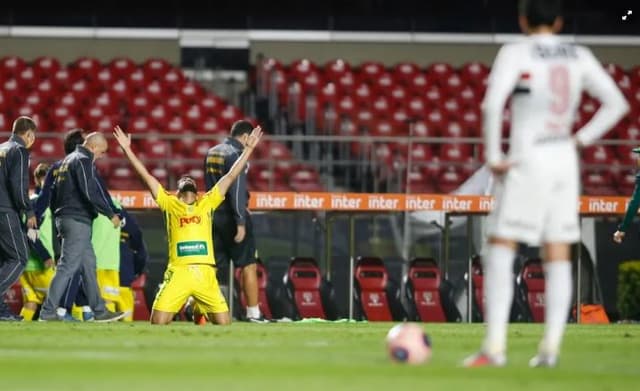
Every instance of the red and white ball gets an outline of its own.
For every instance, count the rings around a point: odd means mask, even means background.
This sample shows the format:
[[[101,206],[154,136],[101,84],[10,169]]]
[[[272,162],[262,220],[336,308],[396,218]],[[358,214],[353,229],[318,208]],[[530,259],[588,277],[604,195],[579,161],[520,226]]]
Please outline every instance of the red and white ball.
[[[403,323],[395,326],[389,330],[386,338],[388,354],[391,360],[397,362],[411,364],[420,364],[428,362],[431,356],[431,342],[429,337],[420,326],[412,323]]]

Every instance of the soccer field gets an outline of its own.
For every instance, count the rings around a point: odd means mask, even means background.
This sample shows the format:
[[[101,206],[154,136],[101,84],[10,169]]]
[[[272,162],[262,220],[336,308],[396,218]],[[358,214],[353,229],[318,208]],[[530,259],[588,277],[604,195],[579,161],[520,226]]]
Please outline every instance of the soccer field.
[[[434,353],[431,364],[415,367],[393,364],[385,356],[384,337],[391,323],[290,323],[256,324],[236,323],[228,327],[196,326],[181,321],[165,328],[146,324],[36,323],[0,323],[0,390],[278,390],[499,390],[640,390],[640,325],[569,326],[559,367],[555,369],[529,369],[526,364],[534,351],[543,326],[528,324],[511,325],[509,362],[506,368],[467,369],[457,367],[460,361],[478,348],[483,329],[480,324],[422,324],[432,338]]]

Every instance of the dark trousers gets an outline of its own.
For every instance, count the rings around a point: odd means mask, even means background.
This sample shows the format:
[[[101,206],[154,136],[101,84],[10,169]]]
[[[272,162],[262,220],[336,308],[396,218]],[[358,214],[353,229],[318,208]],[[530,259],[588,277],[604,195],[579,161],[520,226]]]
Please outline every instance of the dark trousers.
[[[4,293],[16,282],[22,273],[27,262],[28,250],[27,238],[21,221],[17,212],[0,212],[0,297],[3,297]]]

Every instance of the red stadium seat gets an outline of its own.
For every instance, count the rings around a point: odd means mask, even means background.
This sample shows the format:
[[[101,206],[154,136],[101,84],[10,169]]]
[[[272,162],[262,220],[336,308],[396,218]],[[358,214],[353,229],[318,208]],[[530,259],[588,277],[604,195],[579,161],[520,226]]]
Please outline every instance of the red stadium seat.
[[[267,319],[271,319],[273,318],[270,304],[267,295],[268,275],[267,270],[259,258],[256,263],[256,272],[258,284],[258,303],[261,314]],[[246,309],[247,303],[243,288],[244,282],[242,276],[243,268],[237,267],[234,274],[236,285],[236,293],[239,298],[241,310]]]
[[[391,103],[389,99],[385,96],[378,96],[373,102],[372,106],[373,114],[378,118],[388,118],[390,114],[391,107]]]
[[[359,106],[363,106],[367,107],[371,104],[372,100],[372,89],[368,84],[362,83],[356,86],[354,90],[355,92],[355,98]]]
[[[185,82],[185,77],[181,69],[176,68],[171,69],[162,76],[161,80],[165,91],[171,94],[178,93]]]
[[[417,316],[417,320],[424,322],[445,322],[448,320],[444,308],[443,300],[445,295],[441,293],[443,287],[441,274],[437,264],[433,258],[416,258],[410,262],[406,280],[407,296],[411,305],[415,311]]]
[[[283,176],[278,171],[263,167],[264,166],[254,166],[249,172],[249,180],[251,189],[258,191],[290,191],[290,187],[286,184]]]
[[[337,59],[327,62],[324,66],[324,73],[326,78],[331,81],[337,83],[340,78],[347,73],[351,72],[351,68],[350,64],[342,59]]]
[[[145,116],[137,116],[139,117],[132,118],[129,123],[129,127],[128,131],[133,134],[139,134],[137,133],[145,134],[150,132],[153,128],[150,119]]]
[[[34,111],[39,112],[43,109],[48,102],[43,99],[38,91],[35,90],[27,94],[24,100],[24,104],[30,106]]]
[[[144,87],[144,92],[149,100],[153,105],[162,103],[166,100],[167,96],[166,92],[163,88],[163,86],[160,81],[153,80]]]
[[[437,192],[432,178],[428,176],[425,172],[420,170],[416,167],[409,172],[408,177],[404,188],[411,194],[429,194]]]
[[[206,96],[199,102],[203,111],[207,115],[217,115],[221,111],[222,111],[225,106],[225,103],[220,97],[210,94]],[[180,97],[177,94],[176,97]]]
[[[607,167],[613,163],[614,153],[611,147],[600,145],[595,145],[583,149],[582,156],[583,162],[588,165],[602,165]]]
[[[133,320],[138,321],[149,321],[150,317],[150,312],[145,293],[146,282],[146,274],[140,274],[132,283],[131,288],[133,292],[134,296],[134,307]]]
[[[107,65],[116,79],[122,79],[127,80],[130,74],[134,72],[137,68],[136,64],[131,59],[127,58],[115,58]]]
[[[163,160],[169,160],[172,156],[171,146],[170,141],[165,139],[161,139],[157,134],[146,135],[144,139],[136,140],[140,148],[140,150],[146,159]]]
[[[289,297],[294,305],[295,311],[294,317],[298,319],[310,318],[335,319],[335,314],[333,309],[334,305],[332,301],[333,292],[329,284],[323,277],[316,261],[312,258],[298,257],[291,259],[284,281]]]
[[[353,73],[349,71],[350,72],[346,72],[339,77],[336,81],[336,83],[341,91],[346,91],[350,92],[353,91],[356,84],[356,78]]]
[[[460,70],[460,75],[465,85],[476,86],[476,87],[481,84],[483,79],[487,77],[489,73],[489,69],[486,65],[479,62],[471,62],[462,66]]]
[[[524,300],[528,307],[533,321],[539,323],[544,322],[545,304],[545,286],[544,271],[542,266],[542,262],[538,257],[526,260],[517,278],[517,283]]]
[[[414,118],[424,119],[426,115],[425,113],[427,106],[424,99],[419,96],[413,96],[408,100],[407,105],[411,117]]]
[[[637,173],[635,169],[628,169],[620,171],[616,176],[615,181],[617,187],[618,195],[629,197],[632,193],[636,185],[636,177]]]
[[[58,59],[51,57],[43,57],[45,56],[36,58],[33,62],[33,68],[37,79],[41,80],[46,79],[50,77],[50,75],[54,75],[57,71],[61,69],[61,65]]]
[[[19,314],[22,308],[23,304],[23,296],[22,287],[19,282],[15,282],[4,294],[2,298],[9,308],[14,315]]]
[[[373,62],[372,61],[361,64],[360,69],[362,79],[366,82],[373,84],[385,71],[385,67],[382,63],[378,62]]]
[[[295,172],[291,174],[289,181],[289,185],[294,191],[303,192],[310,192],[323,191],[323,189],[319,182],[319,177],[317,171],[310,169],[299,168]]]
[[[394,87],[395,84],[392,76],[389,72],[384,72],[375,80],[373,86],[378,94],[388,95],[390,90]]]
[[[20,57],[16,56],[7,56],[0,59],[0,75],[3,79],[14,78],[18,76],[21,71],[27,67],[27,63]]]
[[[305,76],[312,72],[317,72],[318,70],[317,66],[311,61],[307,59],[300,59],[292,62],[289,67],[289,72],[291,76],[295,79],[299,81]]]
[[[120,110],[119,105],[109,92],[103,92],[96,96],[95,95],[94,107],[100,107],[105,114],[112,115],[120,115]]]
[[[148,114],[152,106],[150,99],[144,94],[140,94],[131,98],[128,103],[128,108],[127,106],[129,116],[134,117],[144,116]]]
[[[397,108],[402,108],[406,107],[408,99],[409,99],[409,95],[405,87],[398,85],[392,87],[390,91],[390,95],[391,101],[393,106]]]
[[[390,321],[394,320],[392,315],[390,299],[388,292],[390,285],[387,271],[381,259],[376,257],[357,257],[354,279],[356,290],[356,300],[362,314],[363,318],[369,321]]]
[[[393,74],[395,81],[407,87],[411,85],[413,80],[415,76],[421,72],[419,67],[415,63],[407,62],[402,62],[396,64],[393,69]]]
[[[141,69],[137,68],[132,72],[129,75],[126,80],[129,87],[132,91],[132,93],[143,93],[146,87],[150,80]]]
[[[153,124],[154,128],[158,129],[162,129],[166,128],[170,115],[163,104],[157,104],[147,115],[149,116]]]
[[[617,195],[612,173],[606,170],[585,169],[582,174],[582,181],[584,194],[589,195],[613,196]]]
[[[107,91],[112,98],[119,104],[126,104],[126,103],[134,93],[131,88],[127,81],[121,79],[116,81],[113,83],[107,86],[108,90]]]
[[[158,80],[162,80],[165,74],[169,72],[173,68],[165,59],[152,58],[145,61],[142,65],[142,69],[146,77],[150,79]]]
[[[71,74],[74,80],[90,80],[94,79],[98,73],[102,68],[102,66],[99,60],[95,58],[82,57],[77,59],[67,67]]]
[[[429,65],[426,70],[428,76],[433,78],[435,83],[441,87],[445,87],[447,78],[456,72],[450,64],[440,62],[436,62]]]
[[[454,166],[449,166],[442,169],[439,174],[436,181],[439,192],[447,194],[451,193],[458,189],[463,182],[464,178],[459,169]]]
[[[220,118],[223,122],[225,126],[230,129],[233,124],[237,121],[243,119],[243,115],[237,107],[231,105],[227,105],[220,113]]]
[[[215,135],[226,136],[228,132],[228,128],[224,127],[224,125],[217,118],[213,117],[207,117],[197,126],[195,128],[199,133]]]

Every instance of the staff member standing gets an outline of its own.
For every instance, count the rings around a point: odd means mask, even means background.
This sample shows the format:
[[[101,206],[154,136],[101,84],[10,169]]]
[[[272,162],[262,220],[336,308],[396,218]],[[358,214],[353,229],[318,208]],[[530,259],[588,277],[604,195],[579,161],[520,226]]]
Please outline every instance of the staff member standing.
[[[12,313],[2,298],[7,290],[18,280],[26,264],[29,251],[23,223],[21,219],[21,214],[25,214],[27,227],[31,230],[37,229],[37,222],[30,201],[28,192],[29,186],[29,154],[28,150],[34,143],[37,126],[31,118],[23,116],[15,120],[12,127],[12,134],[9,140],[0,145],[0,307],[0,321],[19,321],[23,318]]]
[[[55,184],[55,190],[51,202],[51,208],[55,217],[55,224],[62,239],[60,260],[54,278],[51,283],[47,297],[41,311],[40,320],[47,321],[62,320],[63,315],[56,310],[63,294],[76,271],[81,270],[85,292],[96,322],[108,322],[120,319],[125,315],[120,312],[112,312],[105,309],[105,301],[101,298],[96,279],[96,257],[91,243],[92,223],[100,212],[112,220],[114,229],[120,226],[120,219],[109,206],[107,201],[100,192],[96,176],[95,160],[100,158],[106,153],[108,146],[106,138],[102,133],[94,132],[87,136],[83,145],[77,146],[75,151],[65,157],[59,169]]]
[[[251,219],[248,209],[249,193],[247,189],[246,175],[248,168],[247,166],[231,184],[227,196],[222,204],[215,210],[213,220],[213,237],[215,257],[218,263],[228,263],[233,260],[234,266],[242,268],[243,288],[247,303],[246,316],[247,321],[259,323],[265,322],[260,312],[258,300],[258,287],[256,263],[256,246]],[[205,182],[207,191],[211,190],[218,181],[229,172],[231,168],[242,153],[253,127],[249,121],[239,120],[232,125],[230,136],[222,143],[211,148],[207,153],[205,163]]]

